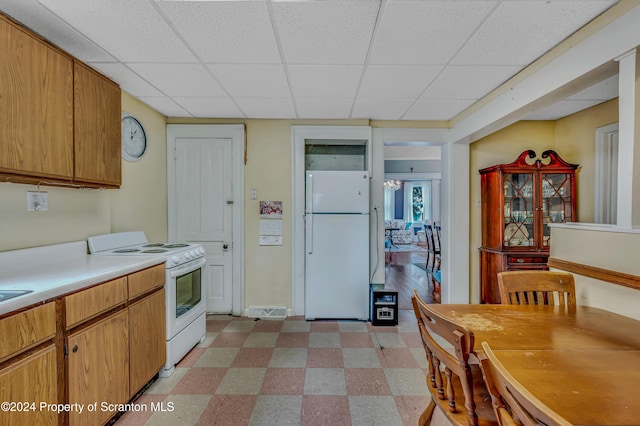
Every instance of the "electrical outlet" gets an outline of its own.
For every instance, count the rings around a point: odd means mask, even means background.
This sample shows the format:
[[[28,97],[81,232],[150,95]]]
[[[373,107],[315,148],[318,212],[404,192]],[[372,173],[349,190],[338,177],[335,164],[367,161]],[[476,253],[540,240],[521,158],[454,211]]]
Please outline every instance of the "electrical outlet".
[[[27,207],[28,211],[48,211],[48,193],[39,191],[27,191]]]

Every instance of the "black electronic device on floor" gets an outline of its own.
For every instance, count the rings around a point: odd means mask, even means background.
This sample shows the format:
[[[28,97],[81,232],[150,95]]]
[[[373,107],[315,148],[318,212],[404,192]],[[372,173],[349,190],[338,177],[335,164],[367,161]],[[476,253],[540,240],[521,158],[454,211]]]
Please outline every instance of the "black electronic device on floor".
[[[388,291],[384,290],[384,285],[371,284],[371,288],[370,319],[373,326],[383,326],[385,325],[394,326],[398,324],[398,295],[397,291]]]

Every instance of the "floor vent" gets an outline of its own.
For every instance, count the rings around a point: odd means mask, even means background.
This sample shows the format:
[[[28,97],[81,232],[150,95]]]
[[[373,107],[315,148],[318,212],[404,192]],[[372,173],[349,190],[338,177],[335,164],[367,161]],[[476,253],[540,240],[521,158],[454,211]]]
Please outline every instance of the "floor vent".
[[[287,314],[287,307],[249,307],[247,311],[247,317],[256,318],[266,318],[281,319],[286,318]]]

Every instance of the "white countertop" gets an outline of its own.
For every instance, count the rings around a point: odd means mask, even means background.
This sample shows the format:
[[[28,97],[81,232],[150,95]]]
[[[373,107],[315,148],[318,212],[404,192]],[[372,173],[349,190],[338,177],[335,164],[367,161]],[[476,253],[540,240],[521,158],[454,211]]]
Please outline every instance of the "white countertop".
[[[145,256],[126,256],[88,255],[86,241],[75,242],[4,252],[0,252],[0,290],[32,290],[32,292],[0,302],[0,315],[102,282],[122,276],[152,266],[164,263],[164,257],[155,255]]]

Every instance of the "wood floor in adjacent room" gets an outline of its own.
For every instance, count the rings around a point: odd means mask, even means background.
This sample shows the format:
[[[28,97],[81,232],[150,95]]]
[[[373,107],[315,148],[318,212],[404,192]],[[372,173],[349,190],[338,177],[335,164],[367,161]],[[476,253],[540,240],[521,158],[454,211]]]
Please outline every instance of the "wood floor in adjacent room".
[[[424,269],[427,261],[427,252],[396,252],[386,253],[386,281],[385,290],[398,291],[398,302],[400,310],[408,310],[413,309],[411,303],[411,298],[414,289],[417,289],[419,294],[426,303],[438,303],[438,297],[434,298],[431,274]]]

